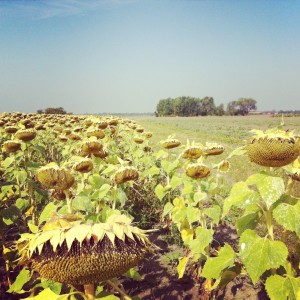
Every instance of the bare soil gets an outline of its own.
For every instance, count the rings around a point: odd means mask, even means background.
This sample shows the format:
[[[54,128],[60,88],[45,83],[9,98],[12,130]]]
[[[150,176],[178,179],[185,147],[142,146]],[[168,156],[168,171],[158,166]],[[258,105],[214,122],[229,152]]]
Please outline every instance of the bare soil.
[[[182,279],[178,279],[176,264],[168,262],[165,258],[166,254],[176,251],[183,251],[178,246],[168,244],[165,240],[166,233],[162,231],[158,231],[149,235],[151,242],[159,248],[152,253],[148,254],[145,258],[139,265],[139,272],[143,278],[140,282],[128,280],[123,280],[123,286],[128,294],[132,297],[137,295],[140,299],[147,300],[208,300],[212,299],[219,300],[225,299],[226,300],[245,300],[265,300],[269,299],[262,283],[253,285],[249,277],[241,274],[237,276],[222,290],[218,290],[213,293],[209,293],[204,290],[203,282],[197,280],[195,273],[189,266],[186,273]],[[225,242],[231,244],[232,248],[237,248],[238,238],[232,226],[222,225],[216,230],[214,238],[215,243],[222,246]]]

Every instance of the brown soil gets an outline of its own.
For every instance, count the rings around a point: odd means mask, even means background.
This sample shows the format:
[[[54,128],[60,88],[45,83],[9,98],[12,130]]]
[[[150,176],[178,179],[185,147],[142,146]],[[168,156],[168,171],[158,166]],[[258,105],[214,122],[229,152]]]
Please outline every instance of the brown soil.
[[[262,284],[253,285],[248,276],[240,274],[229,283],[223,290],[219,290],[214,293],[206,293],[203,286],[203,282],[199,282],[191,271],[185,273],[191,273],[184,275],[183,279],[178,279],[176,264],[166,261],[165,254],[176,251],[183,252],[178,246],[170,245],[164,240],[166,233],[161,230],[150,234],[150,241],[159,248],[154,253],[148,254],[144,260],[139,265],[139,272],[143,278],[140,282],[127,279],[123,281],[123,286],[126,291],[131,297],[136,296],[144,300],[211,300],[209,299],[222,300],[224,299],[229,300],[235,299],[236,300],[265,300],[269,299]],[[230,243],[233,248],[236,248],[238,242],[236,233],[233,228],[226,225],[221,225],[216,231],[214,238],[215,243],[222,246],[225,242]]]

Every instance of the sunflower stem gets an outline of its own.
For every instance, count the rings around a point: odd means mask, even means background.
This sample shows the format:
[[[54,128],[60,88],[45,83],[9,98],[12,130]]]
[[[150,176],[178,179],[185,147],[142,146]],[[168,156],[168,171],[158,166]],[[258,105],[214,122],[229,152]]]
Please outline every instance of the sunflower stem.
[[[294,180],[291,178],[290,177],[287,183],[286,192],[285,190],[286,194],[287,194],[291,196],[292,188],[293,190]]]
[[[87,300],[94,300],[95,298],[95,289],[94,284],[86,284],[84,285],[84,289],[85,295]]]
[[[127,296],[126,292],[122,289],[116,284],[112,281],[110,280],[105,281],[114,289],[119,292],[121,296],[122,296],[124,300],[130,300],[132,299],[128,294]]]
[[[72,199],[70,199],[69,191],[67,190],[65,190],[63,191],[66,197],[66,198],[68,209],[69,214],[72,214],[73,212],[72,207],[71,203],[72,205]]]

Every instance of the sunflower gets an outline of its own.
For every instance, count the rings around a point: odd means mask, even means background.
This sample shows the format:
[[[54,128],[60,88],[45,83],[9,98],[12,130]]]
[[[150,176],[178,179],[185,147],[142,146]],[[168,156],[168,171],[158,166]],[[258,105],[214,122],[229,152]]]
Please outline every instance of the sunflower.
[[[254,136],[247,140],[246,147],[247,153],[251,161],[259,165],[269,167],[281,167],[289,164],[295,160],[300,154],[300,140],[295,136],[293,132],[288,132],[280,130],[276,130],[267,130],[265,133],[261,131],[253,131],[255,132]]]
[[[163,148],[170,149],[175,148],[181,145],[181,142],[179,140],[172,138],[168,139],[167,139],[161,142],[161,143],[163,147]]]
[[[139,174],[136,168],[128,166],[124,166],[126,167],[122,167],[115,173],[114,178],[114,180],[116,184],[121,184],[127,181],[139,179]]]
[[[36,130],[32,129],[26,129],[22,130],[18,130],[15,134],[15,137],[18,139],[23,141],[26,142],[33,140],[36,136],[37,134]]]
[[[102,282],[121,275],[131,268],[138,264],[150,247],[150,243],[145,234],[145,231],[131,225],[131,220],[125,216],[119,215],[114,215],[108,218],[105,223],[87,223],[75,216],[70,215],[63,217],[54,216],[48,223],[47,222],[39,232],[20,239],[19,243],[25,245],[22,251],[23,259],[31,261],[33,269],[37,271],[41,277],[55,281],[75,285],[82,285]]]
[[[210,174],[210,170],[207,166],[202,163],[192,163],[194,164],[189,164],[186,169],[186,175],[192,178],[194,178],[196,179],[208,177]]]
[[[37,170],[36,176],[38,180],[45,188],[49,189],[62,190],[66,190],[68,189],[74,184],[75,180],[69,169],[63,168],[58,167],[55,163],[51,163]]]

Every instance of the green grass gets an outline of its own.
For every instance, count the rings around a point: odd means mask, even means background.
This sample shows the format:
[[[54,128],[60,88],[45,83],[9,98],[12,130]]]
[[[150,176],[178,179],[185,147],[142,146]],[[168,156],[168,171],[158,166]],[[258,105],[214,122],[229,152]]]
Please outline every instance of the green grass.
[[[193,141],[204,144],[207,142],[217,142],[225,147],[225,151],[221,156],[208,158],[212,162],[218,162],[226,157],[235,149],[244,145],[245,140],[252,135],[250,130],[255,129],[265,130],[280,125],[281,117],[275,117],[261,115],[257,116],[225,116],[219,117],[215,116],[201,117],[140,117],[130,117],[153,134],[152,141],[156,151],[161,147],[159,141],[166,139],[170,135],[174,133],[184,146],[187,140]],[[231,183],[246,179],[251,174],[266,169],[250,162],[247,156],[238,156],[231,159],[232,168],[228,174],[228,181]],[[288,130],[296,130],[297,133],[300,133],[300,117],[287,117],[284,119],[285,125],[283,129]],[[182,149],[172,150],[181,152]]]

